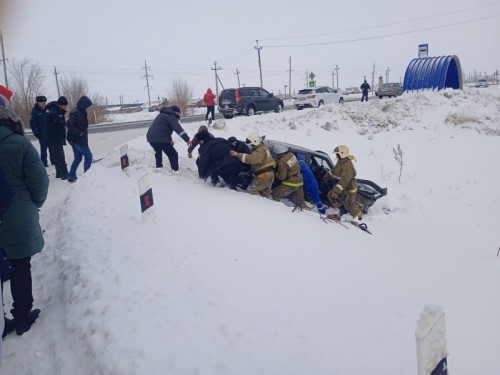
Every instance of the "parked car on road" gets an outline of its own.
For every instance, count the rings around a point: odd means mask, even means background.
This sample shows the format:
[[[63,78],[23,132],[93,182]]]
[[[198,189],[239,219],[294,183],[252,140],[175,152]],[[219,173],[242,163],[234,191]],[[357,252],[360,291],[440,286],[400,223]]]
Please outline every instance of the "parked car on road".
[[[362,93],[359,87],[349,87],[344,90],[344,95],[359,94],[361,94]]]
[[[476,88],[483,87],[488,87],[489,85],[487,80],[485,79],[478,79],[476,83],[475,82],[475,86]]]
[[[306,88],[300,90],[297,97],[294,102],[295,107],[300,110],[306,107],[319,107],[326,104],[335,103],[343,104],[344,100],[342,92],[333,89],[327,86],[320,86],[316,87]]]
[[[375,95],[379,97],[381,100],[384,96],[391,97],[395,97],[403,94],[403,88],[400,83],[384,83],[375,91]]]
[[[259,87],[243,87],[241,88],[223,89],[219,97],[219,111],[223,116],[224,118],[229,119],[236,115],[245,114],[243,115],[251,116],[257,113],[260,113],[273,111],[277,113],[282,112],[284,107],[283,100],[264,89]]]

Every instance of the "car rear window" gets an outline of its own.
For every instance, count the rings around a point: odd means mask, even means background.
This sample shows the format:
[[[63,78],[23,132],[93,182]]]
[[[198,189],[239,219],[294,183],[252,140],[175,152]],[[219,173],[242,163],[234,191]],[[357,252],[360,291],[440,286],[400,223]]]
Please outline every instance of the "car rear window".
[[[308,94],[312,92],[314,90],[312,89],[301,89],[303,90],[299,90],[298,94],[300,95],[301,94]]]
[[[220,98],[223,99],[234,99],[235,97],[235,90],[223,90],[221,93]]]

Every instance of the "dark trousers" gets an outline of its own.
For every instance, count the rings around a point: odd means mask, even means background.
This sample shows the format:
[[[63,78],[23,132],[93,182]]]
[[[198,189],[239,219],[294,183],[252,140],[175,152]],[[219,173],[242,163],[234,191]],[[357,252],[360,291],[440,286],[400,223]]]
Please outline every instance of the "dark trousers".
[[[65,159],[65,155],[63,145],[49,145],[48,147],[50,152],[51,158],[51,163],[55,165],[56,173],[56,178],[67,178],[68,174],[67,165]]]
[[[231,164],[221,168],[216,172],[218,176],[220,176],[230,188],[235,190],[236,188],[236,184],[238,175],[241,169],[240,165],[236,164]]]
[[[207,111],[206,113],[205,120],[209,120],[208,119],[209,114],[211,114],[211,119],[214,120],[215,118],[214,112],[215,106],[207,106]]]
[[[44,165],[47,166],[48,164],[48,156],[47,149],[48,151],[48,146],[43,137],[38,137],[38,138],[40,145],[40,157]],[[53,165],[53,160],[51,152],[50,154],[50,160]]]
[[[368,100],[368,91],[363,91],[362,96],[361,102],[365,101],[364,100],[365,98],[367,102]]]
[[[31,269],[31,257],[16,259],[11,259],[11,262],[14,269],[10,277],[10,284],[13,303],[11,312],[14,318],[21,321],[28,318],[28,315],[33,306],[32,284]]]
[[[156,167],[161,168],[163,167],[162,156],[162,151],[166,154],[169,160],[171,168],[174,172],[179,170],[178,159],[178,154],[172,144],[168,142],[164,143],[153,142],[149,142],[151,146],[155,151]]]

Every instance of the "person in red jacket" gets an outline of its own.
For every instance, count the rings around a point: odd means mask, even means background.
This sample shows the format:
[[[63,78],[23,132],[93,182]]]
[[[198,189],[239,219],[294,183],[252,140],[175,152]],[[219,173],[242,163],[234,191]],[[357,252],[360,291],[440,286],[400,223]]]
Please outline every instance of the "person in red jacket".
[[[205,117],[206,121],[208,121],[209,125],[211,122],[215,120],[214,110],[215,108],[215,104],[214,99],[215,101],[216,96],[209,87],[204,95],[204,101],[207,108],[206,116]],[[210,119],[208,118],[209,114],[212,115]]]

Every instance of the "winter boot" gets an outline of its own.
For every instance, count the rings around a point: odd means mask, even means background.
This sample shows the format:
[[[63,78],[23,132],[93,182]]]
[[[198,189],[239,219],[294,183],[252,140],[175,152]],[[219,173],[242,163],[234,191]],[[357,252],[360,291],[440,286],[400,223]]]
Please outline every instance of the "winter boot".
[[[10,319],[6,317],[5,318],[5,324],[4,329],[2,335],[2,339],[14,331],[15,327],[15,323],[14,319]]]
[[[34,309],[29,312],[27,317],[24,318],[16,317],[15,322],[15,328],[17,335],[22,335],[26,332],[30,330],[31,327],[39,316],[39,315],[41,311],[40,309]]]

